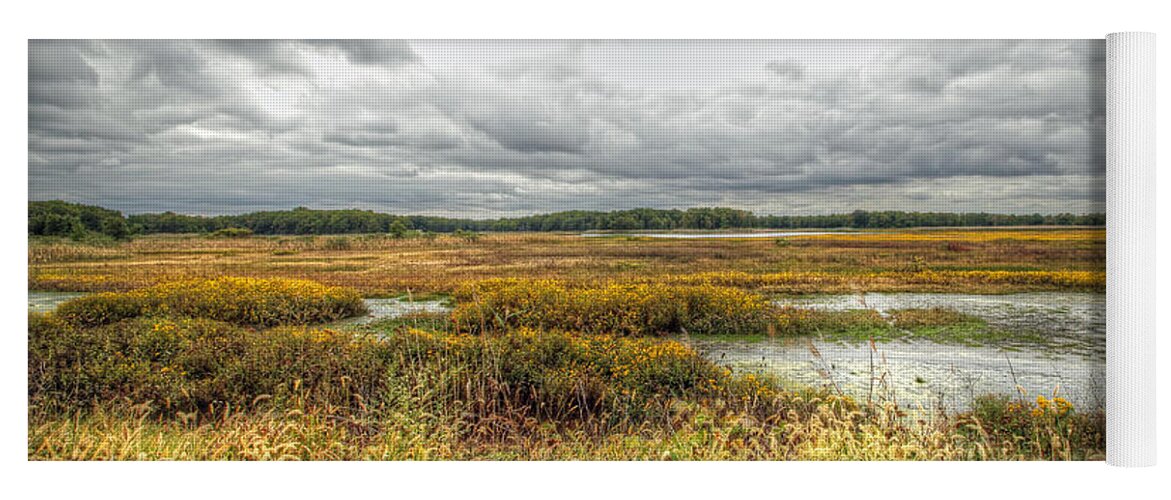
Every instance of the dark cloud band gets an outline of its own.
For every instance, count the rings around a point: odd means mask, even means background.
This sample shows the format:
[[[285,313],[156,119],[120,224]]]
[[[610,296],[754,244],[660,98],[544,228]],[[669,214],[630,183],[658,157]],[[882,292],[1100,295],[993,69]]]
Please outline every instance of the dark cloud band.
[[[29,56],[29,187],[31,199],[68,199],[128,210],[227,213],[298,206],[370,208],[390,212],[498,216],[563,210],[724,205],[766,213],[820,213],[867,209],[1014,212],[1089,212],[1103,210],[1104,44],[1100,41],[1029,41],[475,42],[348,40],[86,41],[30,41]]]

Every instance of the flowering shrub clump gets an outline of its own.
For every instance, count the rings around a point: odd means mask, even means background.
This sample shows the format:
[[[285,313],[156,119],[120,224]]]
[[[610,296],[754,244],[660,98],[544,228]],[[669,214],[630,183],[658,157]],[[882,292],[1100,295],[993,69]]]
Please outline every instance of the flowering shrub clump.
[[[412,329],[400,330],[386,340],[407,364],[394,369],[405,386],[426,387],[434,407],[428,409],[442,414],[457,406],[473,426],[497,424],[503,414],[521,421],[580,422],[600,426],[623,426],[666,416],[678,401],[722,401],[727,408],[773,415],[786,395],[774,381],[753,376],[737,376],[703,357],[692,348],[678,341],[608,335],[589,335],[522,328],[493,335],[445,334]]]
[[[492,336],[476,336],[465,334],[442,334],[410,329],[389,338],[392,343],[423,357],[431,356],[449,361],[482,363],[487,362],[497,367],[508,383],[527,384],[564,379],[569,374],[585,374],[632,392],[680,394],[689,389],[709,386],[708,381],[714,379],[722,382],[728,378],[727,371],[704,359],[691,347],[676,341],[601,335],[586,335],[523,328]]]
[[[782,393],[773,382],[752,376],[739,377],[708,360],[687,345],[675,341],[607,335],[586,335],[524,328],[493,335],[446,334],[409,328],[395,330],[382,337],[341,330],[285,327],[257,331],[210,319],[141,317],[96,327],[79,327],[48,313],[29,315],[29,403],[43,410],[78,408],[115,401],[148,405],[153,411],[166,415],[252,409],[258,404],[314,406],[348,414],[382,408],[409,399],[412,407],[455,418],[480,431],[507,422],[512,432],[533,422],[602,426],[627,426],[669,413],[677,401],[718,400],[764,414],[774,411]]]
[[[63,303],[56,312],[64,320],[82,326],[92,326],[112,323],[124,319],[143,316],[166,315],[213,319],[240,325],[265,327],[286,324],[305,324],[331,321],[365,313],[366,309],[360,295],[355,291],[347,288],[326,286],[312,281],[276,278],[270,279],[223,277],[224,278],[175,281],[122,293],[108,292],[79,298]]]
[[[850,288],[877,290],[894,289],[920,290],[925,289],[951,289],[981,285],[997,286],[1010,285],[1029,288],[1050,289],[1105,290],[1105,273],[1097,271],[994,271],[983,270],[962,271],[921,269],[913,271],[880,271],[849,273],[810,271],[768,273],[749,273],[737,271],[708,272],[654,277],[655,282],[686,285],[706,284],[754,289],[786,293],[805,293]]]
[[[459,304],[453,314],[453,319],[459,330],[468,332],[501,331],[517,327],[567,330],[588,333],[610,333],[620,335],[660,335],[674,333],[708,334],[717,333],[758,333],[764,331],[770,318],[771,307],[763,297],[742,290],[705,284],[688,286],[657,284],[611,284],[593,288],[571,288],[556,280],[494,279],[463,287],[455,294]]]
[[[349,333],[292,327],[261,331],[247,329],[219,321],[197,318],[136,318],[93,328],[80,328],[53,315],[31,314],[29,318],[28,382],[30,405],[83,406],[117,400],[149,404],[164,412],[206,411],[221,408],[247,408],[259,397],[296,398],[313,403],[346,407],[374,397],[383,383],[385,350],[378,344]]]

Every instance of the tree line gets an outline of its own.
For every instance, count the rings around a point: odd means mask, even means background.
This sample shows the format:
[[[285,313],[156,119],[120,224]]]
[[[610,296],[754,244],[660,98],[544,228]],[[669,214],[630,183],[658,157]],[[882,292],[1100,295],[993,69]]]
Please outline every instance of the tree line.
[[[29,234],[78,238],[93,234],[121,238],[134,234],[175,233],[210,233],[231,229],[247,230],[254,234],[271,235],[279,234],[298,235],[377,233],[402,234],[408,230],[443,233],[462,231],[611,231],[696,229],[790,229],[835,228],[873,229],[920,227],[1077,225],[1105,226],[1105,214],[1033,214],[1029,215],[886,211],[857,211],[847,214],[821,215],[757,215],[748,211],[727,208],[653,209],[647,208],[613,211],[567,211],[529,216],[481,220],[414,215],[396,215],[363,210],[315,210],[302,207],[283,211],[265,211],[236,215],[206,216],[176,214],[172,212],[137,214],[126,217],[120,212],[99,207],[59,201],[29,202]]]
[[[115,238],[123,238],[136,231],[121,212],[94,206],[57,201],[29,202],[28,209],[28,235],[40,235],[63,236],[80,239],[93,235],[103,235]]]

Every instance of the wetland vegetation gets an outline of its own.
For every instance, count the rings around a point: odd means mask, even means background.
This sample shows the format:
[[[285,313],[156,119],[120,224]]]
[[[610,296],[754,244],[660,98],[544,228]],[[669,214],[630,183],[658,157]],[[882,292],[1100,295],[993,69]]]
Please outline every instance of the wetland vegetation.
[[[1042,328],[1022,329],[980,309],[889,299],[916,292],[1100,294],[1104,287],[1104,230],[1083,228],[955,229],[804,235],[785,238],[703,239],[589,238],[568,234],[492,233],[473,238],[451,235],[256,236],[182,235],[137,236],[115,242],[31,238],[29,289],[95,293],[59,296],[64,302],[52,312],[29,312],[29,457],[33,459],[433,459],[437,458],[850,459],[1100,459],[1104,452],[1102,409],[1050,387],[963,394],[963,404],[915,409],[893,379],[910,378],[908,385],[932,386],[940,371],[851,363],[857,352],[958,352],[969,348],[990,357],[1017,350],[1051,350],[1057,341]],[[751,353],[768,351],[780,365],[760,366]],[[862,305],[843,308],[831,293],[857,297]],[[797,363],[783,362],[793,352],[818,355]],[[1030,360],[1020,360],[1022,379],[1029,380]]]

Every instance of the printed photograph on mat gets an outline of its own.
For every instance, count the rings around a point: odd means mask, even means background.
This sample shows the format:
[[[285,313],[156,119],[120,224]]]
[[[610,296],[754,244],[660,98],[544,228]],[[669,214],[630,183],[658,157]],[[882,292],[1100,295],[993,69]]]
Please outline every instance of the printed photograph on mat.
[[[28,64],[28,459],[33,460],[642,460],[1103,460],[1105,444],[1105,42],[1101,40],[30,40]]]

